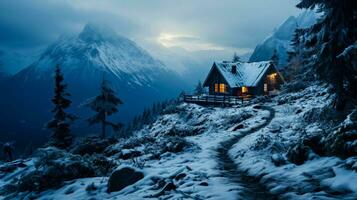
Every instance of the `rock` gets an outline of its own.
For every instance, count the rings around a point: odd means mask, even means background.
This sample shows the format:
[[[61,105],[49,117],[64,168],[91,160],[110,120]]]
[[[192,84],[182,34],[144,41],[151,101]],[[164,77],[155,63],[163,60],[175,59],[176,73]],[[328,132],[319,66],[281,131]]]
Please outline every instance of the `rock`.
[[[181,173],[179,174],[175,177],[176,182],[177,181],[180,180],[187,176],[186,173]]]
[[[192,146],[192,144],[183,138],[179,137],[168,137],[166,141],[164,141],[165,143],[165,147],[164,152],[178,153],[183,151],[183,150]]]
[[[95,193],[93,192],[97,190],[97,188],[93,182],[91,184],[87,185],[85,190],[86,190],[87,193],[91,194]]]
[[[124,167],[113,172],[109,178],[108,183],[107,193],[108,191],[109,193],[112,192],[119,191],[126,187],[135,183],[143,178],[144,178],[144,174],[141,172],[129,167]]]
[[[170,182],[166,184],[162,190],[163,191],[168,191],[175,190],[177,188],[175,184],[171,182]]]
[[[278,98],[277,103],[278,105],[282,105],[287,103],[287,99],[283,98],[279,99]]]
[[[162,189],[163,190],[161,190],[155,194],[147,196],[145,197],[152,198],[157,198],[165,194],[165,192],[173,190],[176,190],[177,186],[174,183],[170,182],[166,184]]]
[[[205,182],[202,182],[198,185],[203,186],[208,186],[208,183],[204,181]]]
[[[17,160],[7,163],[3,164],[0,168],[0,172],[9,173],[10,173],[17,169],[18,168],[22,168],[27,166],[28,165],[24,164],[24,161],[20,159],[21,160]]]
[[[142,152],[136,150],[132,150],[124,149],[121,151],[121,155],[120,153],[119,158],[125,160],[141,156],[142,154]]]
[[[297,114],[298,114],[302,112],[302,111],[303,110],[299,109],[294,113]]]
[[[76,189],[74,186],[70,186],[72,187],[67,188],[64,193],[65,194],[67,195],[70,194],[74,193]]]
[[[155,190],[157,190],[164,187],[166,185],[166,181],[162,179],[160,179],[155,186],[155,187],[152,188]]]
[[[307,159],[308,161],[309,151],[310,153],[310,148],[306,146],[301,142],[299,142],[294,146],[289,149],[287,153],[287,157],[289,161],[295,164],[299,165],[303,164]]]
[[[285,164],[286,163],[284,157],[280,154],[276,154],[278,153],[274,154],[271,156],[271,159],[275,166],[280,166]]]
[[[282,128],[280,125],[274,124],[269,128],[270,130],[270,132],[275,133],[281,132],[280,131]]]
[[[271,189],[270,192],[271,194],[278,195],[284,193],[288,190],[288,187],[282,185],[278,185],[280,186],[277,186]]]
[[[239,124],[232,130],[234,131],[244,128],[244,125],[243,124]]]

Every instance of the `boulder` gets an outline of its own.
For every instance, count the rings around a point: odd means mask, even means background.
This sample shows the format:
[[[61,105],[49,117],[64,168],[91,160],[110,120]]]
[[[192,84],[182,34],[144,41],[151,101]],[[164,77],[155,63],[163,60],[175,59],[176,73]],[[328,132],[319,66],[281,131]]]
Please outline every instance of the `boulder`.
[[[206,186],[210,185],[206,182],[204,181],[198,184],[201,186]]]
[[[271,158],[271,159],[275,166],[280,166],[285,164],[285,160],[283,156],[280,154],[276,153],[272,155]]]
[[[309,147],[304,145],[303,142],[300,142],[293,146],[288,150],[287,155],[288,160],[293,163],[297,165],[301,165],[302,164],[307,160],[308,160],[309,154],[311,150]]]
[[[181,173],[179,174],[176,176],[175,177],[176,182],[177,181],[182,179],[186,177],[188,175],[185,173]]]
[[[117,141],[116,139],[110,138],[106,139],[102,139],[98,137],[93,136],[91,137],[87,137],[85,138],[81,141],[74,145],[75,146],[71,149],[71,153],[76,154],[83,155],[87,155],[85,154],[91,155],[97,153],[101,153],[109,146],[116,143]]]
[[[179,137],[168,137],[166,142],[165,143],[165,147],[166,145],[164,152],[178,153],[183,151],[188,148],[192,146],[192,144],[183,138]]]
[[[244,127],[244,125],[243,124],[239,124],[235,127],[234,127],[233,131],[240,130],[238,129],[243,129]]]
[[[107,192],[112,192],[119,191],[126,187],[135,183],[143,178],[144,178],[144,174],[141,172],[136,170],[136,169],[129,167],[124,167],[122,168],[117,170],[112,173],[108,181]]]
[[[135,150],[133,150],[123,149],[120,154],[119,157],[121,159],[125,160],[141,156],[142,154],[142,152]]]

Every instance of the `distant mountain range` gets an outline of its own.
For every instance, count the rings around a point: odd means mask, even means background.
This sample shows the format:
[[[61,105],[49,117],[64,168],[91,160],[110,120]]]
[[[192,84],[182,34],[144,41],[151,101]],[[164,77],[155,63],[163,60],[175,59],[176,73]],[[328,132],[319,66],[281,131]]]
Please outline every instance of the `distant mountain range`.
[[[12,49],[0,49],[0,71],[2,71],[6,74],[8,75],[12,75],[18,72],[32,63],[38,59],[43,50],[40,46],[39,48],[21,49],[14,50]]]
[[[7,80],[0,82],[0,94],[1,98],[0,103],[0,123],[2,130],[5,134],[1,134],[0,140],[11,138],[18,134],[28,134],[27,139],[34,134],[38,135],[45,134],[42,130],[43,124],[51,118],[50,111],[52,107],[50,100],[53,94],[53,76],[55,64],[60,64],[73,102],[71,111],[82,117],[74,128],[76,133],[87,132],[93,129],[85,129],[84,119],[90,115],[89,109],[80,106],[85,100],[97,94],[101,80],[104,77],[110,81],[117,92],[118,96],[123,100],[124,104],[119,110],[118,117],[112,118],[116,122],[127,122],[144,109],[153,103],[178,96],[179,91],[187,88],[187,84],[183,81],[178,74],[168,68],[161,62],[155,59],[147,52],[132,41],[122,36],[117,35],[114,31],[107,27],[88,23],[80,34],[72,37],[61,37],[40,55],[39,59]]]
[[[292,16],[290,17],[276,29],[273,34],[264,40],[261,44],[257,45],[253,53],[249,59],[250,62],[269,60],[272,56],[275,49],[276,49],[278,54],[279,60],[279,67],[284,66],[286,63],[288,58],[287,51],[291,50],[291,40],[293,36],[294,32],[297,28],[305,28],[309,27],[315,23],[317,19],[317,14],[313,11],[307,10],[302,13],[296,17]]]

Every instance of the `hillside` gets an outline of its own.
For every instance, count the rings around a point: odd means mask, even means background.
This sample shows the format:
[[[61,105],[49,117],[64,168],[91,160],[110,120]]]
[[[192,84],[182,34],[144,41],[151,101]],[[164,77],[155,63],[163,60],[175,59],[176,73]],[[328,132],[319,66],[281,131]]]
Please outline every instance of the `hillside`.
[[[270,98],[257,98],[243,105],[228,108],[208,107],[184,103],[168,106],[154,122],[137,131],[133,137],[118,140],[114,139],[101,140],[87,138],[75,145],[67,152],[51,148],[41,149],[30,158],[2,164],[0,168],[0,195],[9,199],[19,198],[58,199],[86,199],[90,198],[121,199],[168,199],[172,198],[217,199],[233,199],[238,197],[245,199],[357,199],[357,187],[349,180],[355,180],[357,168],[356,143],[349,139],[356,136],[357,110],[340,119],[329,106],[333,98],[329,93],[330,88],[323,84],[315,82],[305,89],[288,88],[280,95]],[[128,186],[116,192],[123,184]],[[334,137],[335,133],[343,137]],[[122,177],[128,182],[121,182]]]

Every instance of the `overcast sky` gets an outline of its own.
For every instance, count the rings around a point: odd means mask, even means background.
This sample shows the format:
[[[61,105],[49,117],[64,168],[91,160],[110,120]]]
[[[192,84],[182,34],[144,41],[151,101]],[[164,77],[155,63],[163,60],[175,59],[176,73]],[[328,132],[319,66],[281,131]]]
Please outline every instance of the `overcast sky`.
[[[289,16],[299,14],[299,10],[294,7],[299,0],[115,0],[12,0],[0,0],[0,46],[4,48],[29,48],[46,45],[52,42],[62,34],[71,34],[79,32],[84,25],[89,22],[104,23],[114,28],[117,32],[134,40],[141,44],[160,44],[168,47],[177,46],[190,50],[213,49],[224,49],[251,50]]]

